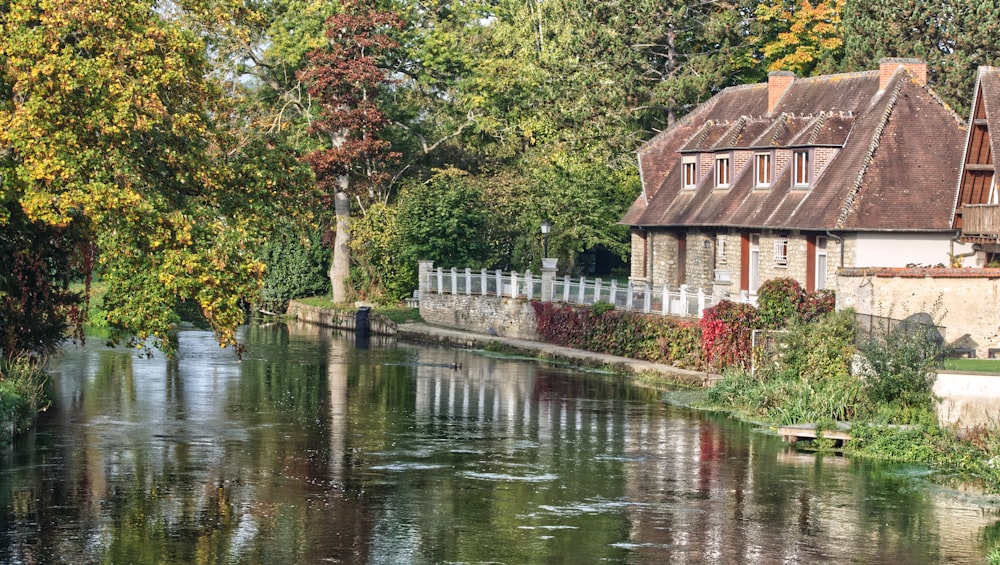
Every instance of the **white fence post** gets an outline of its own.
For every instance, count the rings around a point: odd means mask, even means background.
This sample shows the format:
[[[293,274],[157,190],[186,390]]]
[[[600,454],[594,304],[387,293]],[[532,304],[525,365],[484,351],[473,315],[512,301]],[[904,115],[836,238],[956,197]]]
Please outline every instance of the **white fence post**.
[[[525,291],[526,297],[529,301],[533,299],[533,279],[530,269],[525,274]]]
[[[511,291],[510,298],[516,298],[518,294],[517,287],[518,286],[517,279],[517,272],[512,271],[510,276],[511,284]]]
[[[653,287],[647,284],[644,288],[643,312],[648,314],[651,310]]]
[[[609,302],[617,308],[616,299],[617,289],[617,285],[616,280],[612,280],[610,284],[609,295]]]
[[[457,281],[458,283],[457,271],[455,267],[451,267],[451,294],[453,295],[457,294]]]
[[[699,320],[703,315],[703,312],[706,307],[706,296],[703,288],[699,288],[698,293],[698,316]]]
[[[664,285],[663,290],[663,300],[661,310],[662,315],[668,315],[670,312],[669,306],[670,304],[670,294],[668,285]]]
[[[569,301],[570,288],[571,284],[571,279],[568,273],[564,278],[563,296],[562,301],[567,304]]]
[[[443,268],[439,267],[437,270],[437,290],[436,288],[438,294],[443,294]]]
[[[633,306],[634,288],[633,281],[629,280],[627,287],[626,305],[625,307],[626,311],[631,311]]]
[[[585,304],[585,295],[586,277],[581,276],[579,281],[578,298],[578,304],[582,305]]]
[[[486,297],[487,293],[487,283],[488,277],[486,268],[481,268],[481,295]]]
[[[686,316],[688,315],[688,305],[687,301],[688,295],[688,285],[683,283],[680,287],[679,296],[679,306],[680,314]]]
[[[596,305],[600,300],[601,289],[602,281],[600,278],[596,278],[594,284],[594,290],[593,301]]]
[[[498,269],[495,271],[496,285],[496,295],[498,298],[503,296],[502,289],[503,282],[502,271]]]
[[[471,295],[472,282],[471,269],[467,267],[465,270],[465,295]]]

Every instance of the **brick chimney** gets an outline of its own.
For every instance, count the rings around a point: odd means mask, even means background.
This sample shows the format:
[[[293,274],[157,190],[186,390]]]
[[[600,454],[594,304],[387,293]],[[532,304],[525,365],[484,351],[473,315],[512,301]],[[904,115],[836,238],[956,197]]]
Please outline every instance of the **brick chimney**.
[[[794,79],[794,73],[787,71],[774,71],[768,74],[768,113],[772,114],[781,98],[791,85]]]
[[[927,84],[927,63],[920,59],[910,58],[884,58],[880,60],[880,90],[884,90],[893,75],[900,66],[910,71],[916,80],[918,85],[923,86]]]

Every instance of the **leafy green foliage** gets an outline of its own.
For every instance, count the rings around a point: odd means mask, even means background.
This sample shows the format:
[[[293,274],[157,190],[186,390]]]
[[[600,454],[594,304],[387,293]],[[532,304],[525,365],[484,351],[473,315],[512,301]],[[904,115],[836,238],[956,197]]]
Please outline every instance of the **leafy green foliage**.
[[[329,257],[329,251],[322,243],[317,231],[301,227],[290,221],[279,226],[272,237],[266,242],[261,253],[262,259],[268,267],[263,285],[259,307],[272,312],[284,313],[289,300],[320,294],[326,291],[328,287],[327,273]]]
[[[401,243],[401,226],[398,216],[400,209],[377,203],[368,208],[364,217],[353,220],[351,246],[352,258],[355,263],[352,279],[355,294],[360,298],[377,302],[392,304],[400,302],[412,293],[417,286],[416,273],[416,261],[406,254],[406,249]]]
[[[235,6],[194,1],[178,7],[169,19],[153,1],[56,3],[21,0],[9,3],[0,22],[0,164],[4,200],[18,203],[29,220],[62,229],[76,222],[99,252],[97,269],[108,286],[105,304],[108,322],[122,332],[171,350],[173,328],[181,304],[194,305],[211,324],[222,344],[235,344],[235,330],[244,319],[243,304],[256,298],[265,269],[254,254],[277,210],[292,211],[302,204],[299,167],[284,159],[257,159],[267,143],[252,135],[233,135],[233,99],[226,97],[210,68],[207,42],[212,15],[243,13]]]
[[[863,70],[884,57],[918,57],[928,62],[928,82],[941,97],[962,115],[967,115],[978,66],[997,64],[999,49],[997,29],[1000,21],[1000,2],[993,0],[978,2],[921,0],[903,3],[887,0],[846,0],[843,13],[845,64],[846,70]]]
[[[490,251],[487,239],[490,227],[489,205],[485,200],[479,186],[464,172],[454,169],[438,171],[428,182],[411,182],[406,185],[400,195],[398,203],[398,229],[403,256],[413,265],[419,260],[433,260],[436,265],[444,268],[486,266]]]
[[[21,432],[29,428],[38,412],[46,409],[49,405],[48,396],[46,391],[47,375],[44,371],[40,362],[25,355],[0,358],[0,447],[11,439],[11,435]]]
[[[850,373],[850,362],[855,349],[853,343],[855,334],[853,311],[825,314],[809,323],[796,321],[784,331],[765,335],[774,341],[765,346],[767,361],[759,361],[753,374],[737,365],[726,371],[724,379],[709,391],[708,398],[711,402],[746,414],[752,418],[783,424],[829,421],[843,421],[853,419],[865,410],[865,398],[860,381]]]
[[[660,316],[621,312],[600,304],[587,309],[536,301],[532,305],[536,314],[538,335],[543,341],[559,345],[614,355],[665,363],[684,368],[702,368],[699,330],[697,324]]]
[[[902,406],[930,406],[934,374],[933,370],[938,364],[943,352],[942,339],[936,326],[920,321],[908,320],[897,323],[886,323],[876,327],[869,338],[862,343],[860,348],[867,364],[865,383],[868,393],[876,403],[897,403]]]

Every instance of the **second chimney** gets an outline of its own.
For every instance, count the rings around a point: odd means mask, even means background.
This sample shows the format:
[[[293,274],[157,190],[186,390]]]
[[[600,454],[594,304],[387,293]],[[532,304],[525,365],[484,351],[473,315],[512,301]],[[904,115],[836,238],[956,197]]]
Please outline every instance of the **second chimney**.
[[[781,98],[791,85],[794,79],[794,74],[789,71],[774,71],[768,74],[768,113],[772,114]]]
[[[884,58],[880,60],[880,85],[879,89],[884,90],[898,68],[902,67],[910,71],[914,77],[918,85],[923,86],[927,84],[927,63],[921,59],[911,58]]]

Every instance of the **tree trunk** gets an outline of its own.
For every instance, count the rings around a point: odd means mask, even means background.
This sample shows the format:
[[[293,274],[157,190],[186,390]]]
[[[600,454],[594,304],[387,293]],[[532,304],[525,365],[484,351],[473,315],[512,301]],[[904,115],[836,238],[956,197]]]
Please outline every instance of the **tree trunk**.
[[[335,239],[333,246],[329,274],[331,285],[331,295],[333,303],[344,303],[347,299],[347,287],[346,283],[349,275],[350,257],[349,243],[350,239],[350,199],[346,192],[337,191],[334,198],[336,226]]]

